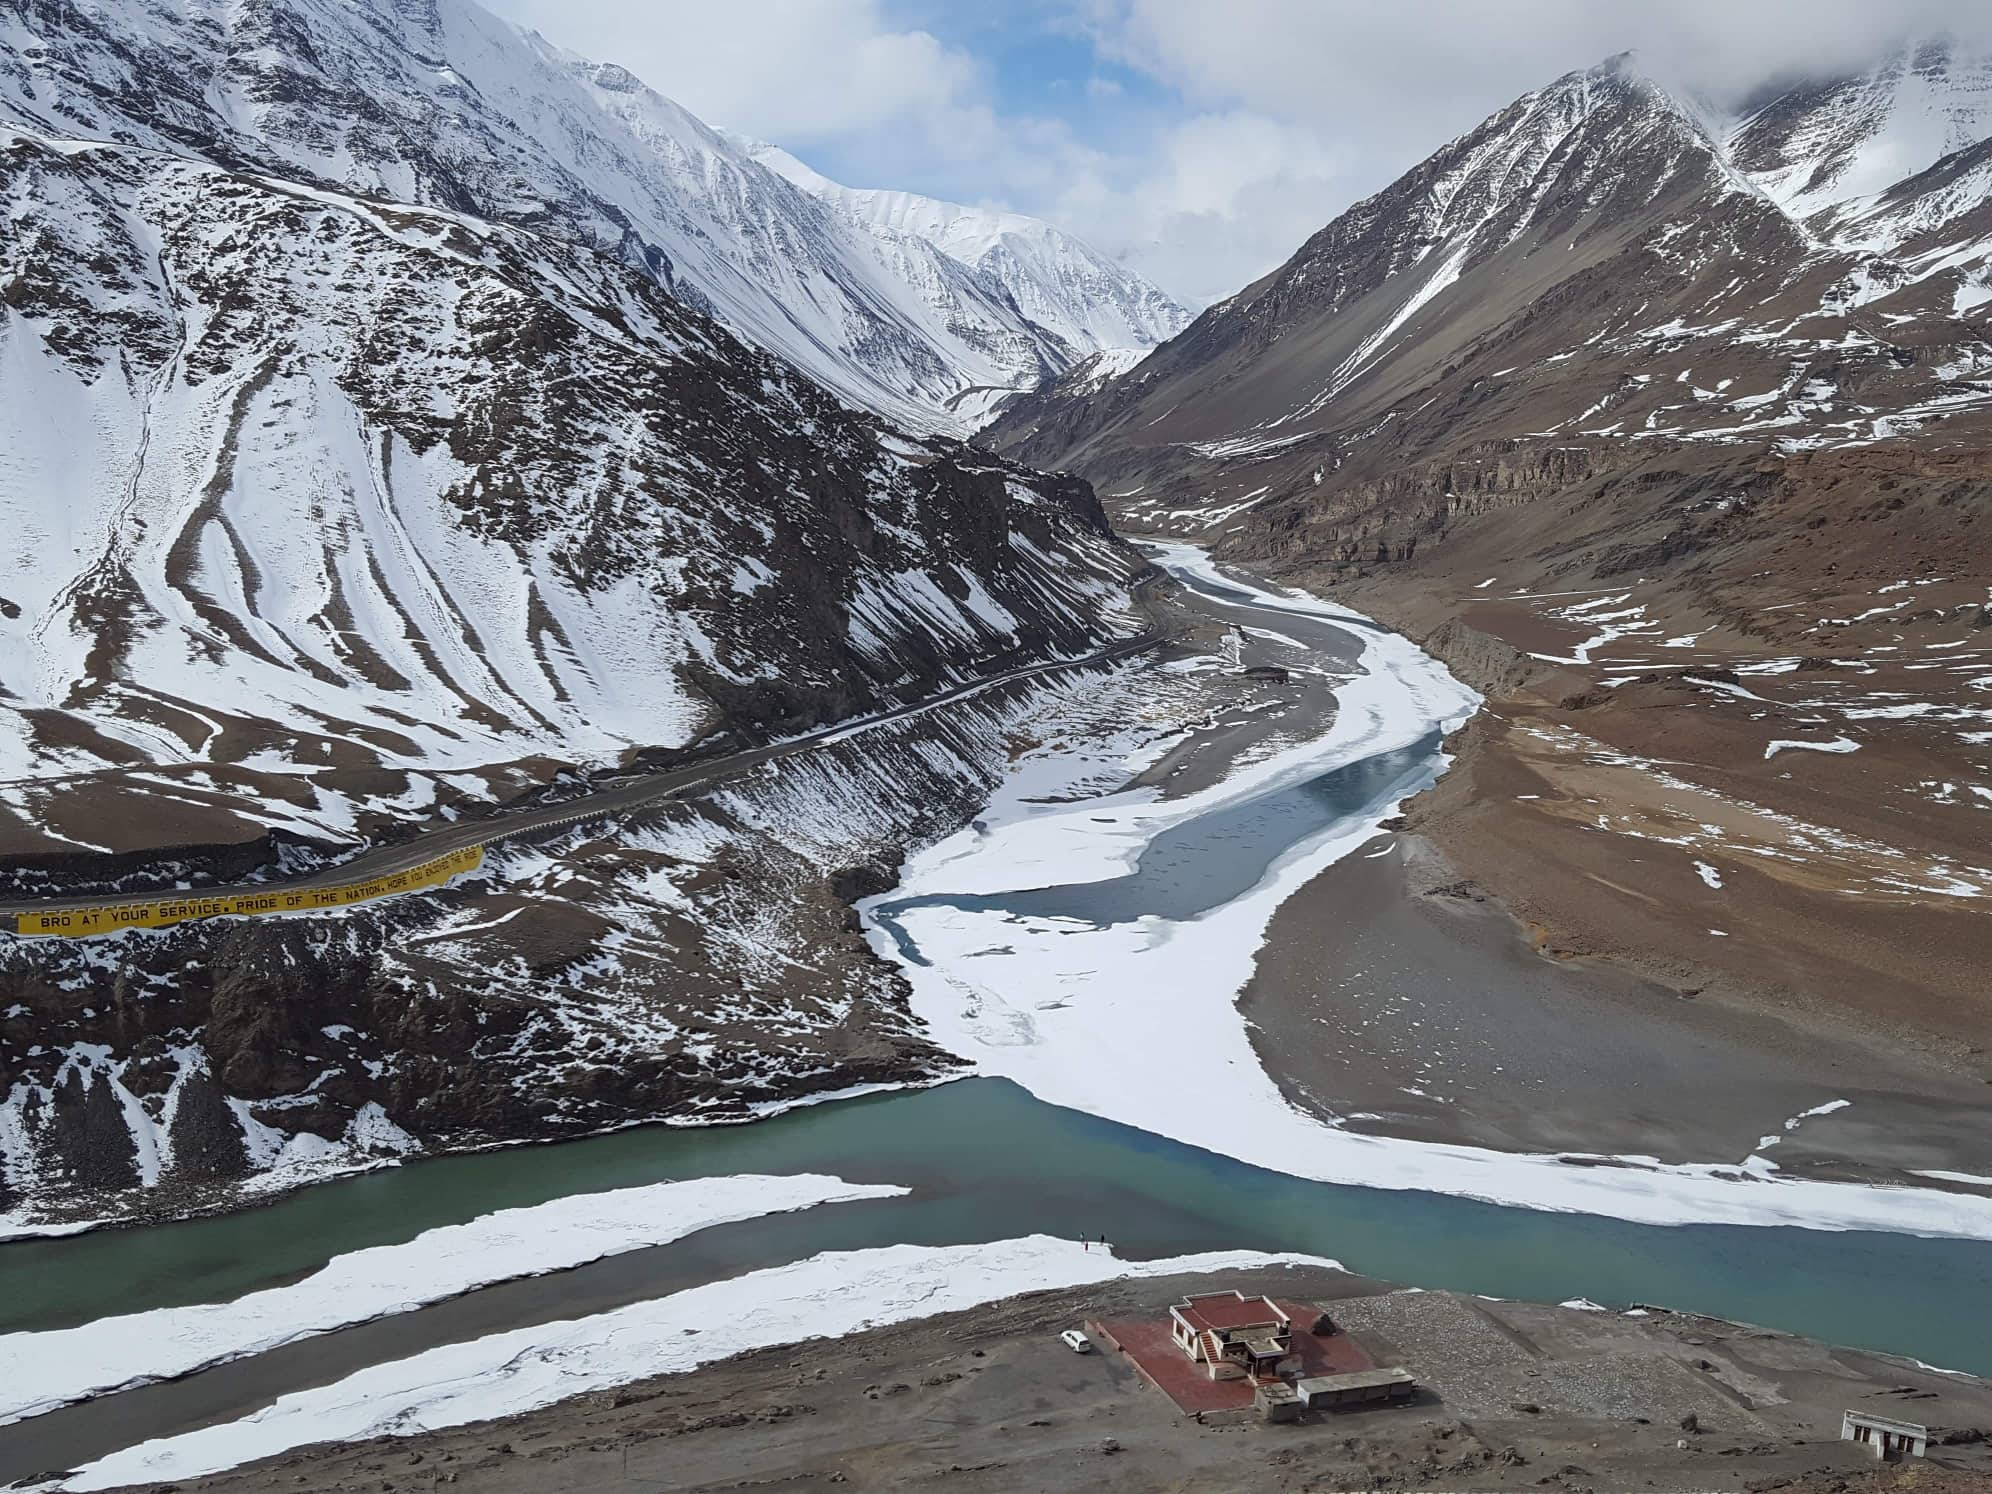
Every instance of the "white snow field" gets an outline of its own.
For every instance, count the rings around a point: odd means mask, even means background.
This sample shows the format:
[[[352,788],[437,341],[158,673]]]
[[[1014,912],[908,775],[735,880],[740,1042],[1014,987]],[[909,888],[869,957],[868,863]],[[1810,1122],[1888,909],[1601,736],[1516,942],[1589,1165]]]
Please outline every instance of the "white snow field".
[[[1108,370],[1122,373],[1156,344],[1180,332],[1190,319],[1187,311],[1133,271],[1045,221],[1020,214],[938,200],[903,191],[850,188],[827,179],[784,150],[758,141],[741,143],[753,159],[895,248],[909,237],[990,278],[1003,288],[1032,325],[1049,332],[1078,354],[1073,363],[1098,354]]]

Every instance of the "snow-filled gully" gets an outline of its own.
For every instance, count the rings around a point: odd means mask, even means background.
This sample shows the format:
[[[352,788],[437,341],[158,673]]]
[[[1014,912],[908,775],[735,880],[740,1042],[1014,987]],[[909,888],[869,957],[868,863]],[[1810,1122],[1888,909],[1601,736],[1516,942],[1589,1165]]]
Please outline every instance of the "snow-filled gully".
[[[913,985],[915,1010],[944,1047],[1041,1098],[1294,1177],[1383,1188],[1428,1190],[1541,1209],[1578,1211],[1644,1223],[1780,1224],[1992,1238],[1992,1199],[1923,1189],[1788,1178],[1764,1161],[1672,1165],[1642,1157],[1580,1158],[1613,1166],[1572,1166],[1566,1158],[1358,1134],[1323,1123],[1291,1106],[1258,1062],[1236,1004],[1275,909],[1299,888],[1357,847],[1446,764],[1437,740],[1477,710],[1478,697],[1415,645],[1336,605],[1295,593],[1276,593],[1219,572],[1195,545],[1153,546],[1159,560],[1192,587],[1231,606],[1350,628],[1363,642],[1358,675],[1338,691],[1339,710],[1328,733],[1252,765],[1202,792],[1168,802],[1138,792],[1051,806],[1002,797],[974,825],[908,860],[900,888],[863,905],[874,948],[899,961]],[[1147,905],[1167,912],[1101,914],[1100,889],[1137,885],[1148,850],[1296,786],[1340,779],[1367,762],[1393,762],[1398,770],[1354,779],[1366,786],[1267,855],[1250,887],[1206,907],[1174,897]]]

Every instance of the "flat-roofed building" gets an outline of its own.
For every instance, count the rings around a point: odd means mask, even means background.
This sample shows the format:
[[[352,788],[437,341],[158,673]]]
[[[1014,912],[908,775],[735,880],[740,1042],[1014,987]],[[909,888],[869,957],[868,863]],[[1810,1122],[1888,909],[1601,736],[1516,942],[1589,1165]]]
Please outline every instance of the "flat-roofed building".
[[[1383,1367],[1300,1379],[1293,1386],[1308,1409],[1331,1408],[1376,1402],[1408,1400],[1418,1392],[1415,1376],[1402,1367]]]
[[[1849,1410],[1843,1413],[1842,1440],[1849,1440],[1867,1447],[1878,1460],[1905,1456],[1922,1457],[1926,1454],[1929,1433],[1925,1426],[1869,1413]]]
[[[1307,1413],[1306,1400],[1292,1382],[1375,1370],[1374,1360],[1353,1336],[1340,1332],[1319,1305],[1243,1294],[1233,1290],[1194,1296],[1177,1303],[1165,1317],[1088,1321],[1087,1328],[1100,1344],[1125,1356],[1146,1381],[1160,1390],[1185,1414],[1222,1417],[1258,1415],[1268,1421],[1287,1421]],[[1330,1399],[1353,1404],[1364,1397],[1346,1390]]]
[[[1293,1327],[1288,1313],[1266,1296],[1247,1297],[1241,1292],[1235,1290],[1191,1296],[1170,1309],[1172,1342],[1213,1379],[1280,1375],[1293,1353]]]

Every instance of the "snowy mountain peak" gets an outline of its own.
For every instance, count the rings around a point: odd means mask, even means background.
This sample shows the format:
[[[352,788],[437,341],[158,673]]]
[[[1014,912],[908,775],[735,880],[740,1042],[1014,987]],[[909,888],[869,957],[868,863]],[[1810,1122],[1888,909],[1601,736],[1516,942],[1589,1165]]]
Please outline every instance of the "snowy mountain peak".
[[[901,191],[850,188],[829,180],[781,148],[761,142],[740,142],[753,158],[859,225],[889,240],[909,237],[928,243],[956,262],[987,275],[1009,295],[1029,320],[1060,338],[1080,359],[1102,349],[1146,349],[1178,333],[1190,320],[1189,312],[1139,275],[1046,221],[1017,213],[969,206]]]
[[[1967,53],[1948,41],[1932,40],[1909,45],[1864,73],[1787,88],[1748,112],[1729,132],[1727,146],[1738,165],[1787,212],[1801,221],[1881,191],[1992,135],[1992,58]]]
[[[1633,215],[1660,196],[1688,197],[1705,190],[1752,195],[1753,190],[1726,169],[1719,147],[1695,112],[1642,72],[1628,52],[1570,73],[1527,95],[1444,146],[1385,190],[1353,206],[1317,234],[1272,282],[1280,287],[1274,302],[1244,293],[1217,309],[1220,314],[1288,315],[1295,304],[1331,311],[1366,296],[1388,281],[1402,289],[1397,309],[1330,384],[1350,379],[1425,305],[1472,267],[1516,244],[1571,242]]]

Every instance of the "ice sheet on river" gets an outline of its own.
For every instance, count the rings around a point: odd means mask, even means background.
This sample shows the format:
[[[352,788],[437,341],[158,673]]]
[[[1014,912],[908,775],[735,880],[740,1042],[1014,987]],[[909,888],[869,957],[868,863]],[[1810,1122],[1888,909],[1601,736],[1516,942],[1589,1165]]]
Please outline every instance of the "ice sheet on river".
[[[496,1282],[568,1269],[602,1258],[677,1240],[703,1228],[831,1203],[904,1195],[901,1186],[851,1184],[833,1176],[807,1175],[714,1177],[584,1194],[492,1213],[462,1224],[426,1230],[407,1242],[344,1253],[302,1281],[245,1295],[235,1301],[168,1308],[102,1319],[74,1328],[0,1335],[0,1424],[11,1423],[108,1390],[177,1376],[346,1326],[404,1312]]]
[[[1286,850],[1249,892],[1184,921],[1147,917],[1098,927],[1081,919],[946,905],[946,899],[1098,881],[1128,873],[1155,837],[1192,819],[1452,728],[1477,708],[1478,698],[1408,639],[1364,625],[1360,675],[1339,691],[1340,711],[1326,736],[1254,765],[1201,793],[1170,801],[1137,794],[1045,808],[1002,799],[975,829],[948,838],[907,862],[900,889],[864,904],[866,909],[921,899],[893,916],[928,964],[901,963],[914,987],[914,1007],[940,1045],[1050,1101],[1291,1175],[1331,1182],[1451,1193],[1544,1209],[1581,1211],[1646,1223],[1719,1222],[1992,1237],[1992,1200],[1928,1189],[1832,1183],[1783,1177],[1768,1160],[1668,1166],[1650,1158],[1536,1156],[1343,1132],[1293,1108],[1260,1066],[1236,1003],[1275,909],[1321,871],[1365,842],[1411,789],[1400,787]],[[1219,573],[1195,546],[1167,545],[1164,563],[1204,585],[1242,593],[1277,614],[1367,622],[1326,601],[1256,589]],[[891,957],[898,950],[887,929],[871,924],[873,946]]]
[[[82,1490],[199,1476],[316,1442],[402,1436],[519,1413],[579,1394],[700,1365],[760,1347],[852,1333],[872,1327],[960,1310],[1028,1291],[1123,1278],[1229,1271],[1284,1264],[1338,1268],[1337,1263],[1312,1256],[1222,1252],[1138,1262],[1119,1261],[1105,1248],[1040,1235],[990,1243],[936,1247],[905,1245],[824,1254],[572,1321],[537,1325],[442,1347],[356,1372],[330,1385],[287,1395],[253,1416],[119,1451],[44,1489]]]

